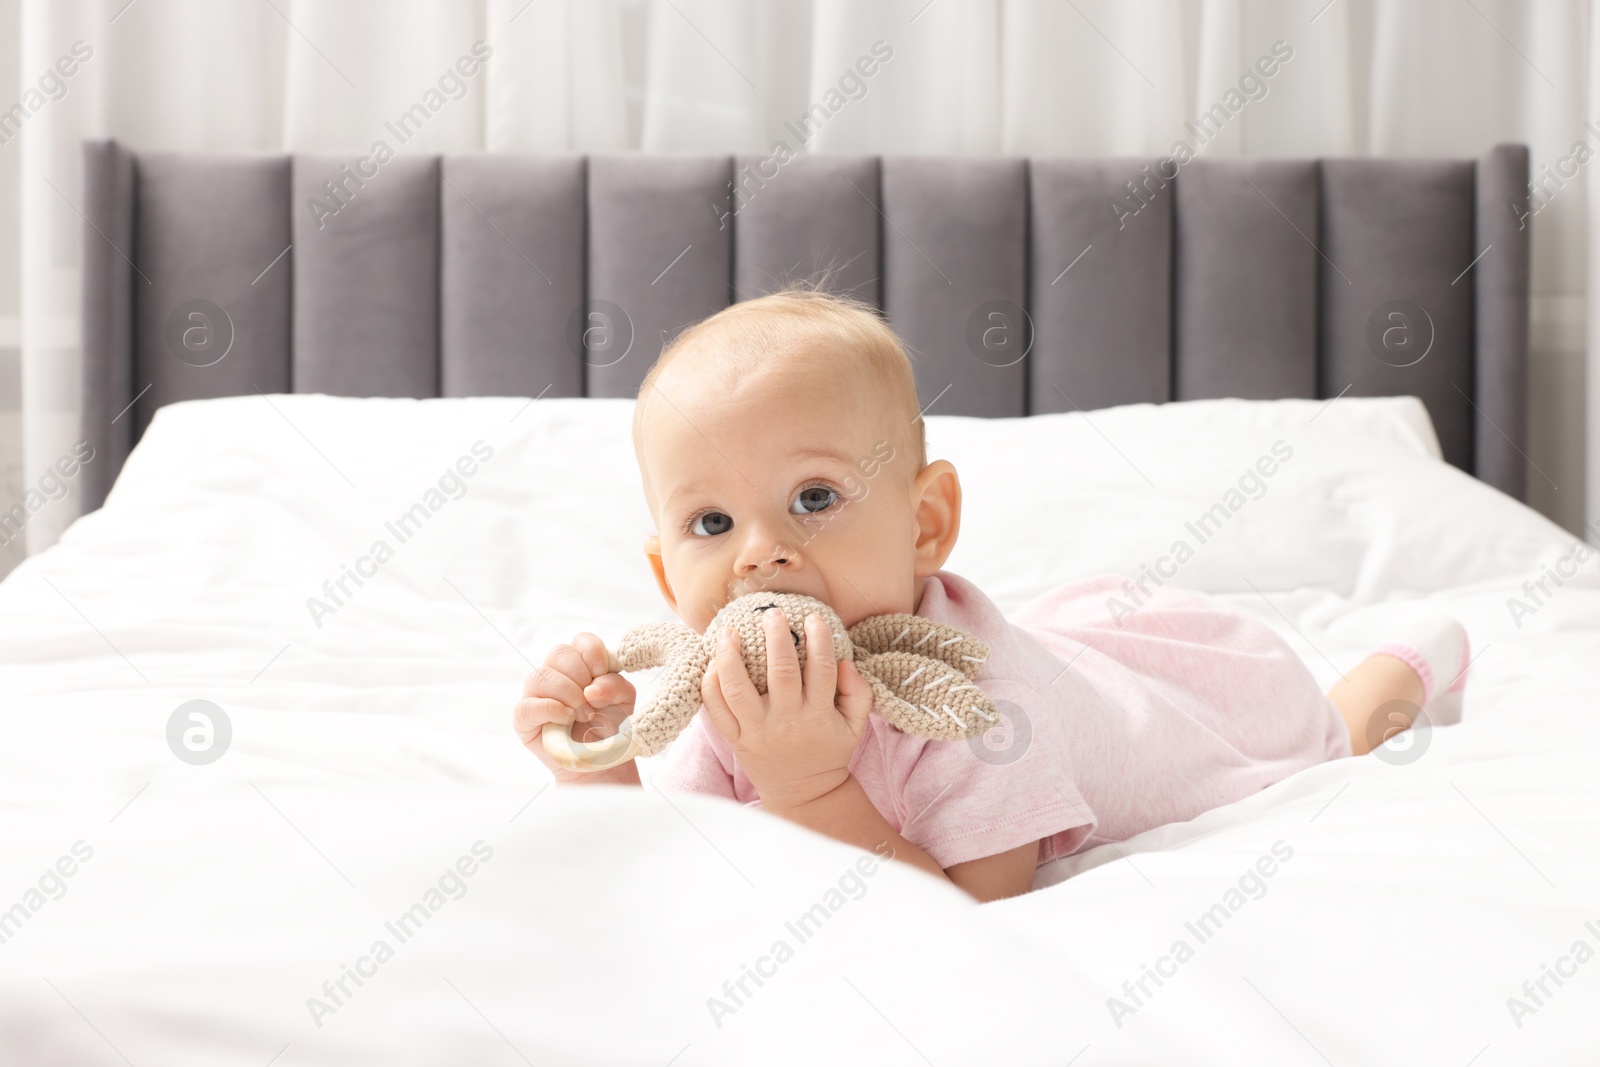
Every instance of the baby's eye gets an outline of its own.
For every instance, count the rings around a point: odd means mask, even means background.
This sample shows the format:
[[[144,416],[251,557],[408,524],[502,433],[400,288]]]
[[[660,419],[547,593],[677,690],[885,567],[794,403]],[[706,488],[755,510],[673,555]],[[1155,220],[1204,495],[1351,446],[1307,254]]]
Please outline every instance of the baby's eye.
[[[732,528],[733,520],[724,513],[713,511],[708,511],[695,516],[690,522],[690,532],[695,535],[702,536],[713,536],[723,533]]]
[[[838,494],[831,488],[822,485],[808,486],[798,493],[790,513],[802,515],[816,514],[826,510],[837,500]]]

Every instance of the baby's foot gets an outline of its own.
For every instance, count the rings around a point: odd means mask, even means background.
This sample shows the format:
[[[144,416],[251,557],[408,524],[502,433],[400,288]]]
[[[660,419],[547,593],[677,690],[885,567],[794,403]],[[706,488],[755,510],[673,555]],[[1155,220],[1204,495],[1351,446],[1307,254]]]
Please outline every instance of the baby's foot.
[[[1457,724],[1461,719],[1463,694],[1471,655],[1469,639],[1463,625],[1449,616],[1434,616],[1410,621],[1400,626],[1396,638],[1373,650],[1370,655],[1384,654],[1400,659],[1415,671],[1423,685],[1422,710],[1417,723],[1437,726]]]

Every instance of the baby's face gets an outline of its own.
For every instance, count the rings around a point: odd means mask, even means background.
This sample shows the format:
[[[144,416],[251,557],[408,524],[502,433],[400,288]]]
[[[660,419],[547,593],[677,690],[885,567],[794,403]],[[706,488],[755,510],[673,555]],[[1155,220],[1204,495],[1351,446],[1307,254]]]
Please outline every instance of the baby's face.
[[[900,417],[865,379],[824,355],[797,352],[793,358],[730,385],[689,358],[679,357],[660,373],[654,395],[647,394],[640,443],[646,492],[660,533],[645,545],[668,605],[690,628],[702,633],[725,603],[746,593],[769,590],[807,594],[832,606],[847,627],[871,615],[915,611],[923,577],[938,571],[954,542],[961,501],[953,467],[941,460],[918,473],[890,419]]]

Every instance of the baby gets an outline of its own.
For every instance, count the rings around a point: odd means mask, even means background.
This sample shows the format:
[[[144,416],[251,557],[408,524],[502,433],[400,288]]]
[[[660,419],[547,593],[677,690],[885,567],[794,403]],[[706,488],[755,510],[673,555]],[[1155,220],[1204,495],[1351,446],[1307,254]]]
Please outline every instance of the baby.
[[[973,635],[991,651],[976,681],[1004,715],[1012,743],[998,750],[975,741],[936,741],[904,733],[873,712],[871,691],[850,662],[810,656],[803,678],[780,612],[767,612],[769,693],[755,691],[732,632],[723,633],[701,689],[702,708],[664,754],[656,785],[728,796],[867,850],[885,851],[986,901],[1028,892],[1039,864],[1236,801],[1311,765],[1368,751],[1421,716],[1434,724],[1456,721],[1469,651],[1463,629],[1448,618],[1422,625],[1409,642],[1382,645],[1324,695],[1303,663],[1267,625],[1197,594],[1163,586],[1131,616],[1109,614],[1106,601],[1123,588],[1121,577],[1088,577],[1051,590],[1008,619],[976,586],[943,568],[960,532],[962,491],[955,467],[943,458],[928,463],[911,362],[890,327],[867,305],[806,289],[792,289],[732,305],[689,328],[665,349],[640,386],[632,430],[655,531],[643,546],[665,602],[684,624],[701,633],[727,601],[756,590],[804,593],[831,605],[847,628],[872,615],[913,612]],[[569,725],[577,741],[611,737],[634,706],[635,686],[608,668],[602,639],[583,633],[553,649],[528,679],[513,718],[521,739],[562,783],[641,783],[633,761],[588,774],[562,770],[546,755],[539,735],[547,722]],[[805,620],[811,648],[829,642],[827,627],[815,615]]]

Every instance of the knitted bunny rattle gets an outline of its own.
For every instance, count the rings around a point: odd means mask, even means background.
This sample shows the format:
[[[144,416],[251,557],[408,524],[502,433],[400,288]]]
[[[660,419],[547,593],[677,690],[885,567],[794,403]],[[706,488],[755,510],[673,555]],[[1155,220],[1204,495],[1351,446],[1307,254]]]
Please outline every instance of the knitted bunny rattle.
[[[630,630],[608,655],[608,671],[627,672],[666,666],[654,698],[623,721],[617,734],[597,742],[573,742],[568,725],[548,723],[541,734],[545,749],[562,768],[583,772],[602,770],[634,758],[657,754],[687,726],[700,706],[700,687],[723,626],[731,626],[738,634],[745,664],[757,692],[767,692],[767,652],[763,612],[779,609],[785,617],[803,672],[808,651],[802,623],[807,614],[817,612],[829,625],[835,659],[850,659],[873,690],[874,710],[902,731],[936,740],[955,740],[978,736],[999,721],[993,703],[973,681],[988,656],[988,646],[970,635],[915,614],[887,614],[869,617],[846,630],[837,614],[820,600],[794,593],[751,593],[731,601],[714,618],[703,635],[680,623],[656,623]]]

